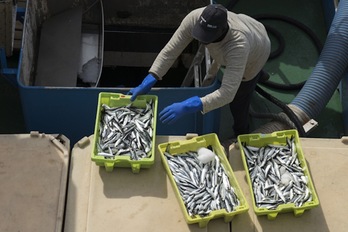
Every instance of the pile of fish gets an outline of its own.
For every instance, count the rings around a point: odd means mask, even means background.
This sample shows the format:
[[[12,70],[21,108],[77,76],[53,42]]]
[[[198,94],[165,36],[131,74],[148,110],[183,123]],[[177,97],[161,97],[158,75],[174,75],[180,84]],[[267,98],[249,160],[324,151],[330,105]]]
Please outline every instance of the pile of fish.
[[[255,199],[256,207],[270,209],[276,209],[278,205],[282,204],[293,203],[298,207],[302,206],[306,202],[312,201],[312,193],[308,186],[308,178],[304,173],[299,160],[295,145],[294,138],[287,138],[286,145],[275,145],[269,144],[262,147],[258,147],[248,146],[245,142],[242,146],[246,159]]]
[[[129,155],[131,160],[139,160],[143,158],[148,157],[151,155],[153,133],[154,109],[154,102],[151,100],[146,103],[146,108],[141,108],[135,107],[130,104],[118,107],[110,107],[104,103],[102,106],[99,134],[98,147],[98,155],[107,158],[113,158],[122,155]]]
[[[236,207],[240,205],[240,202],[235,193],[234,187],[230,185],[229,178],[226,173],[223,166],[220,161],[219,157],[216,154],[212,161],[204,164],[197,159],[197,152],[193,151],[180,154],[172,155],[168,152],[164,152],[167,161],[183,201],[190,216],[198,215],[202,217],[206,216],[211,212],[215,210],[224,209],[228,212],[234,211]]]

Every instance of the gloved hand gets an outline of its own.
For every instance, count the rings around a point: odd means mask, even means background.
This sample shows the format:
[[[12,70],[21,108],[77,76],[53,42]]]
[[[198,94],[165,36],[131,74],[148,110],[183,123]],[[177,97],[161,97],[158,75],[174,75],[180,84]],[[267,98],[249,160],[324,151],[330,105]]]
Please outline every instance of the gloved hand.
[[[138,95],[147,94],[155,84],[157,81],[157,80],[152,74],[148,74],[144,79],[140,85],[136,87],[131,89],[127,94],[128,95],[132,95],[131,99],[129,100],[134,101]]]
[[[194,96],[184,101],[177,103],[173,103],[172,105],[168,106],[161,111],[159,115],[162,122],[163,123],[171,124],[178,120],[178,119],[186,114],[193,113],[203,109],[203,105],[199,97],[198,96]]]

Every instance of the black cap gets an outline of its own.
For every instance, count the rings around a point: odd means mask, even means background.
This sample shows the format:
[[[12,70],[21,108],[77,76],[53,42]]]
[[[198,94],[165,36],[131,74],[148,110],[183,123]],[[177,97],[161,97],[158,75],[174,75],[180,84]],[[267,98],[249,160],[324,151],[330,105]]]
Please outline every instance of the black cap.
[[[211,43],[218,39],[225,31],[228,27],[227,18],[227,9],[220,4],[211,4],[206,7],[203,11],[193,29],[192,34],[193,37],[201,42],[206,44]]]

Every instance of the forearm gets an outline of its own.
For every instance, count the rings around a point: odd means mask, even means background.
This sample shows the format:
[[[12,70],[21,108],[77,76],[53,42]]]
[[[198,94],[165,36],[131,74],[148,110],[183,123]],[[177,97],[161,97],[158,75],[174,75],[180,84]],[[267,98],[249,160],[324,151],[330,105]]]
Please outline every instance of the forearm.
[[[216,90],[209,94],[208,94],[201,98],[203,105],[203,113],[207,113],[213,110],[221,107],[232,102],[237,91],[239,87],[243,77],[243,72],[244,68],[242,66],[240,67],[233,67],[225,68],[223,72],[224,72],[222,79],[222,82],[220,88]]]

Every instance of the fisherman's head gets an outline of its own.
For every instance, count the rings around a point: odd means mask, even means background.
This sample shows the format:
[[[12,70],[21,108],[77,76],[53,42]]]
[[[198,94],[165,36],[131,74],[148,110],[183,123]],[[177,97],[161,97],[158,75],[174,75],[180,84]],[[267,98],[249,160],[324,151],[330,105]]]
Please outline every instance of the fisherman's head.
[[[206,7],[203,11],[195,25],[192,32],[192,36],[203,44],[207,44],[220,41],[226,33],[228,29],[227,14],[227,9],[220,4],[211,4]]]

